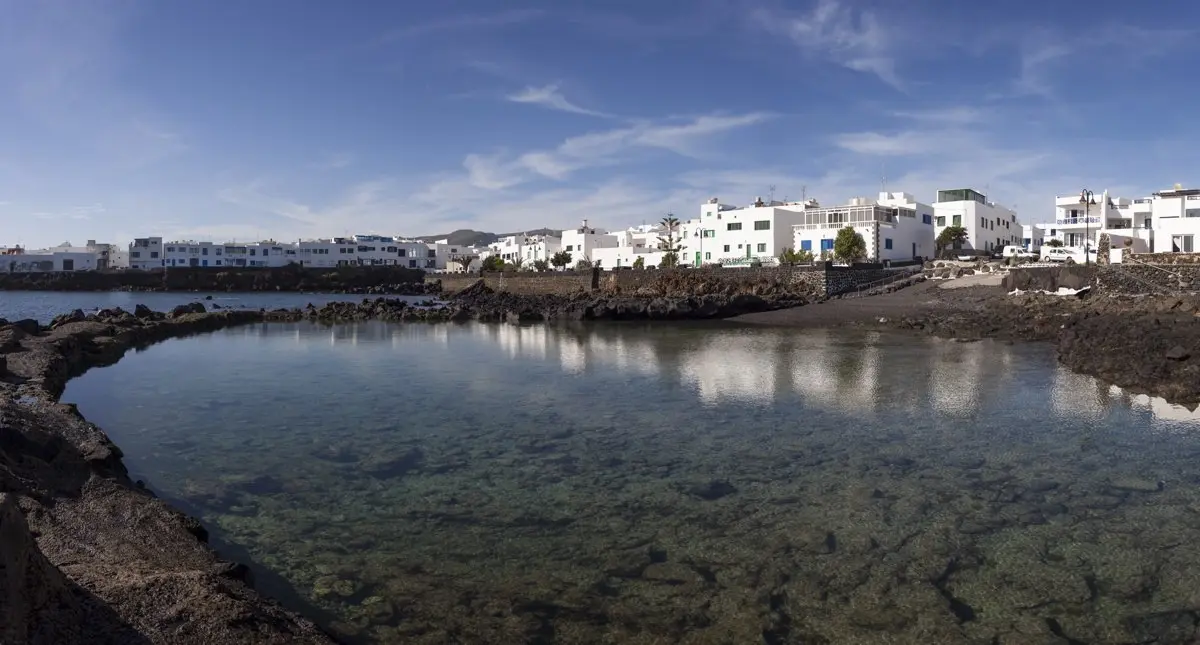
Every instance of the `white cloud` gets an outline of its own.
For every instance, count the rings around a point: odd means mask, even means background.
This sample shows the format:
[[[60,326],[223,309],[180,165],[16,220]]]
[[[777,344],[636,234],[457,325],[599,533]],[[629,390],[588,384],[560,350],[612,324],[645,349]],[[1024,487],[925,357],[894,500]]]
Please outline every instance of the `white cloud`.
[[[606,118],[611,116],[605,113],[584,108],[571,102],[559,91],[558,86],[553,84],[540,87],[530,86],[519,92],[506,96],[507,100],[517,103],[536,105],[550,109],[576,114]]]
[[[890,86],[903,90],[905,85],[896,70],[896,63],[892,48],[895,27],[885,28],[874,12],[847,6],[838,0],[819,0],[811,12],[796,18],[763,9],[756,10],[752,16],[762,29],[789,37],[799,48],[811,55],[825,58],[849,69],[874,75]]]
[[[845,150],[862,155],[879,156],[902,156],[925,155],[935,152],[946,142],[935,137],[928,131],[904,131],[890,135],[873,132],[862,132],[837,135],[834,139],[834,144]]]
[[[457,13],[447,18],[409,25],[389,31],[381,40],[384,42],[442,35],[456,32],[494,29],[526,23],[544,16],[544,12],[539,10],[517,9],[490,14],[470,13]]]
[[[965,106],[955,106],[922,110],[893,111],[892,116],[924,123],[932,123],[946,125],[964,125],[977,123],[983,120],[984,112],[977,108]]]
[[[329,170],[338,170],[346,168],[352,165],[356,162],[356,156],[348,152],[337,152],[330,155],[322,161],[313,164],[314,167]]]

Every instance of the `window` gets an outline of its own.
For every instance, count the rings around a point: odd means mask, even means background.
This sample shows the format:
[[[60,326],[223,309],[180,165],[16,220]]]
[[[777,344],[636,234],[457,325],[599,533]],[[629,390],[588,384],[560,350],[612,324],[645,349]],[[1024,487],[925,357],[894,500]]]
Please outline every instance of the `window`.
[[[173,252],[175,251],[175,247],[167,247],[166,250],[168,252]]]
[[[209,251],[208,247],[203,247],[201,250],[202,255],[208,256],[208,251]]]
[[[222,266],[222,261],[220,260],[216,260],[215,262],[215,266]]]
[[[829,251],[833,249],[833,245],[834,241],[833,239],[822,239],[821,242],[820,247],[822,251]]]
[[[222,254],[222,248],[216,248],[214,253],[215,253],[216,256],[221,256]]]
[[[715,237],[715,230],[706,230],[704,231],[704,235],[703,237],[711,238]]]
[[[754,222],[754,230],[770,230],[770,220],[760,220]]]
[[[812,248],[812,244],[811,240],[801,240],[801,250],[807,251],[811,252]]]
[[[138,251],[131,251],[130,254],[131,258],[140,258],[140,252]]]
[[[709,252],[705,252],[705,260],[710,260],[711,258],[711,253]]]
[[[1173,252],[1192,253],[1193,251],[1193,235],[1178,235],[1172,237]]]
[[[1200,209],[1187,209],[1184,216],[1187,218],[1200,217]]]
[[[406,252],[407,250],[403,248],[399,248],[401,249],[398,249],[398,256],[401,257],[406,257]]]
[[[159,252],[155,251],[151,251],[149,256],[153,259],[157,259],[159,256]]]
[[[742,225],[739,221],[734,223],[727,223],[727,231],[737,231],[742,230]]]
[[[928,214],[922,214],[922,222],[927,225],[932,224],[932,216]]]
[[[249,248],[249,253],[251,256],[255,256],[256,254],[256,249],[251,248],[250,250]]]
[[[936,216],[936,226],[941,227],[946,227],[946,216]]]
[[[409,267],[412,268],[416,268],[417,266],[417,260],[413,259],[409,259]]]
[[[208,265],[208,260],[203,260],[202,262],[202,266],[207,267]]]
[[[893,242],[891,238],[885,238],[884,243],[885,241],[884,247],[887,251],[893,249]]]
[[[762,253],[766,252],[766,244],[764,243],[760,243],[758,244],[757,245],[757,252]]]
[[[427,257],[430,258],[436,258],[436,251],[435,249],[431,249],[427,251]]]
[[[961,220],[962,216],[960,215],[956,215],[952,216],[952,225],[955,226],[961,226]]]
[[[727,253],[730,251],[730,246],[728,245],[724,245],[723,247],[723,251]]]
[[[575,249],[573,249],[573,245],[567,245],[566,248],[566,252],[571,252]]]

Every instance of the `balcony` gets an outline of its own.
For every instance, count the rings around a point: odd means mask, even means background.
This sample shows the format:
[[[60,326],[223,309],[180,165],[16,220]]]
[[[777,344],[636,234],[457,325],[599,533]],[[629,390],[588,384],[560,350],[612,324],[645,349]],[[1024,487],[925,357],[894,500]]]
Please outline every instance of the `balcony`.
[[[1062,217],[1056,218],[1056,225],[1061,226],[1073,226],[1077,225],[1081,226],[1088,225],[1098,225],[1100,221],[1100,215],[1095,216]]]

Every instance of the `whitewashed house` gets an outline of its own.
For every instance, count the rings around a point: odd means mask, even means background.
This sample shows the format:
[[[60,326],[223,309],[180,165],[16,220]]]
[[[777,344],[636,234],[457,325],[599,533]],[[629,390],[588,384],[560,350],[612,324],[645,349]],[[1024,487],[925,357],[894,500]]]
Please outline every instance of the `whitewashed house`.
[[[918,202],[912,194],[900,192],[881,192],[877,199],[862,197],[851,199],[845,206],[821,207],[813,202],[798,212],[799,220],[793,226],[793,249],[811,252],[818,259],[823,258],[832,259],[836,237],[841,228],[851,227],[863,238],[866,248],[866,262],[896,262],[933,257],[935,253],[934,216],[933,206]]]
[[[562,250],[571,254],[573,264],[581,260],[594,261],[593,253],[596,249],[615,248],[618,243],[616,236],[610,235],[607,231],[589,226],[587,220],[583,220],[582,224],[578,228],[563,230],[560,238]]]
[[[1021,245],[1023,232],[1015,211],[988,200],[986,196],[970,188],[937,191],[937,200],[933,205],[935,239],[948,226],[960,226],[966,230],[967,240],[958,248],[985,252],[995,252],[1009,245]]]
[[[148,237],[146,238],[137,238],[128,246],[129,266],[133,269],[158,269],[165,266],[165,260],[163,254],[163,239],[159,237]]]

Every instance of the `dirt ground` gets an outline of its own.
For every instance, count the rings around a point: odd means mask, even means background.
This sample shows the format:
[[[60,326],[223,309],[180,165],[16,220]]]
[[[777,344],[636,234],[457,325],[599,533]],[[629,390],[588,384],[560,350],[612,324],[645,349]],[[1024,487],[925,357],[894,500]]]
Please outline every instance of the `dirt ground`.
[[[745,315],[732,318],[731,322],[769,326],[808,327],[829,327],[850,324],[876,322],[881,318],[892,319],[916,315],[935,307],[965,305],[984,297],[999,297],[1003,294],[998,276],[972,276],[948,281],[928,281],[891,293],[874,296],[830,300],[822,303],[787,309]]]

